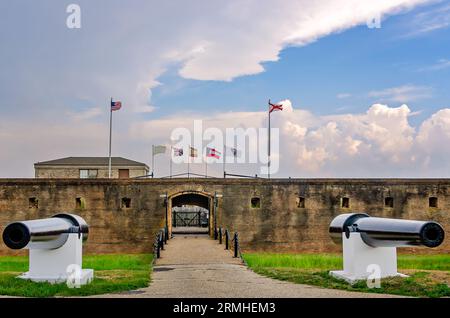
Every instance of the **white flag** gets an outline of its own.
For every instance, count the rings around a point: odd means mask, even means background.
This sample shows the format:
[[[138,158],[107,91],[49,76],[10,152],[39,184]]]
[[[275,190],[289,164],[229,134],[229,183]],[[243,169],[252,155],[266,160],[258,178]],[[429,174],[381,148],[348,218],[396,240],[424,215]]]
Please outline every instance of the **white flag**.
[[[153,145],[153,155],[162,154],[164,154],[166,151],[166,146],[164,145]]]

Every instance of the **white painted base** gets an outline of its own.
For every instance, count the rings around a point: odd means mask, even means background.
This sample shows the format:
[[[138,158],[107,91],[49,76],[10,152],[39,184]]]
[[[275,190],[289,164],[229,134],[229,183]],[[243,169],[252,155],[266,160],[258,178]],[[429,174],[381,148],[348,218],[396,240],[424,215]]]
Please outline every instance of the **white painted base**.
[[[31,276],[29,271],[25,273],[21,274],[18,278],[23,279],[30,280],[34,282],[48,282],[53,284],[58,283],[63,283],[67,282],[67,275],[65,276],[46,276],[48,277],[40,276]],[[94,271],[91,269],[83,269],[81,273],[80,279],[79,282],[80,285],[84,285],[88,284],[92,282],[94,277]]]
[[[345,233],[342,234],[343,244],[343,270],[335,271],[330,271],[330,275],[334,277],[346,280],[348,282],[353,283],[359,280],[366,280],[370,275],[374,275],[372,271],[367,271],[369,266],[373,264],[378,265],[380,270],[380,278],[399,276],[405,277],[407,276],[397,272],[397,256],[395,247],[371,247],[365,244],[361,237],[360,233],[356,233],[352,232],[347,240]]]
[[[334,277],[338,279],[342,279],[351,284],[353,284],[359,281],[363,280],[367,280],[369,274],[363,277],[359,276],[355,276],[350,274],[343,271],[330,271],[329,274]],[[407,275],[399,273],[395,273],[397,274],[386,276],[381,278],[392,277],[397,277],[395,276],[402,277],[408,277]]]
[[[65,244],[61,248],[47,250],[43,249],[31,249],[29,252],[29,271],[19,276],[19,278],[31,280],[37,282],[45,282],[58,283],[65,282],[69,275],[74,269],[69,266],[82,268],[82,237],[80,237],[76,234],[70,234]],[[81,278],[80,283],[81,285],[89,283],[93,280],[93,269],[86,269],[81,271]]]

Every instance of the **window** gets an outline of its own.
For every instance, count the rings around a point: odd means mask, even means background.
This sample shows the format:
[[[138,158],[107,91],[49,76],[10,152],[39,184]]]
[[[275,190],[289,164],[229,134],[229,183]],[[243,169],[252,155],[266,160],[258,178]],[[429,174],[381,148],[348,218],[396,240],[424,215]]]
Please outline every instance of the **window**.
[[[89,178],[97,178],[98,174],[98,170],[96,169],[81,169],[79,170],[80,178],[84,179]]]
[[[349,208],[350,206],[350,199],[347,197],[343,197],[341,200],[341,207],[344,208]]]
[[[131,199],[126,197],[124,197],[123,199],[122,197],[121,204],[121,208],[130,208],[131,206]]]
[[[78,197],[77,197],[75,201],[76,203],[76,209],[81,210],[83,210],[85,207],[85,202],[84,198]]]
[[[33,197],[29,198],[29,208],[38,208],[38,199],[36,197]]]
[[[254,197],[252,198],[251,199],[251,207],[254,208],[260,208],[260,198],[258,197]]]
[[[119,169],[119,179],[128,179],[129,177],[129,169]]]
[[[429,207],[432,208],[437,208],[438,206],[438,198],[436,197],[430,197],[429,200]]]
[[[389,208],[393,208],[394,206],[394,201],[393,197],[385,197],[385,207]]]
[[[300,196],[301,197],[298,197],[296,201],[298,209],[299,208],[305,208],[305,198]]]

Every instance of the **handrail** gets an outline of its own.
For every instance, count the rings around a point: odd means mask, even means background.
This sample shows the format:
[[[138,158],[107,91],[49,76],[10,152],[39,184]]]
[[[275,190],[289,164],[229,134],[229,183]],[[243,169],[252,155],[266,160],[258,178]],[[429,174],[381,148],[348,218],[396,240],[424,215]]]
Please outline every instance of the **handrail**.
[[[232,174],[224,172],[224,178],[228,177],[226,176],[231,176],[243,178],[250,178],[259,179],[258,175],[256,174],[253,176],[237,174]]]

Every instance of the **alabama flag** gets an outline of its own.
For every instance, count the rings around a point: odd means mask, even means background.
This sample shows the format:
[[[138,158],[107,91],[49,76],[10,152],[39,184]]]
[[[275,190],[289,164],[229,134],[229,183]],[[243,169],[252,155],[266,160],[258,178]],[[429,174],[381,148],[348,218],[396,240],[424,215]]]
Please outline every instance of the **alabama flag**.
[[[218,159],[220,159],[221,153],[222,152],[220,152],[214,148],[207,147],[206,150],[206,156],[208,157],[212,157]]]
[[[269,100],[269,113],[273,112],[274,111],[282,111],[283,109],[283,105],[281,104],[272,104]]]

